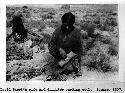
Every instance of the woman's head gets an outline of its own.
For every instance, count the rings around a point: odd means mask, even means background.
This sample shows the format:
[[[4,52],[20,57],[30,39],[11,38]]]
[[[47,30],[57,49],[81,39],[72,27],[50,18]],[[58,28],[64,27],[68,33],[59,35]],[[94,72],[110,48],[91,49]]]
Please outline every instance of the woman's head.
[[[16,15],[18,16],[14,16],[12,21],[10,21],[14,24],[12,25],[15,26],[18,24],[22,24],[23,22],[22,23],[22,18],[21,17],[23,16],[19,15]]]
[[[62,19],[62,24],[71,25],[73,25],[75,22],[75,17],[71,12],[67,12],[69,13],[66,13],[63,15],[61,21]]]
[[[17,32],[17,33],[23,30],[24,28],[24,26],[23,21],[21,17],[23,16],[21,15],[18,15],[14,16],[12,21],[11,21],[13,25],[12,29],[13,27],[13,31]]]
[[[64,34],[68,34],[74,30],[74,26],[73,25],[75,22],[75,16],[70,12],[66,13],[62,16],[62,24],[61,28]]]

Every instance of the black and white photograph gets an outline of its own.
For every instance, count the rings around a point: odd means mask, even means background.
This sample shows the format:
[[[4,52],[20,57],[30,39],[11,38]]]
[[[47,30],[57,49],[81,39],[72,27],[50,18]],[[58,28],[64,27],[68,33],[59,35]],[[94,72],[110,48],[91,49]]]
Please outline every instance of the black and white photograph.
[[[102,80],[117,81],[119,78],[119,35],[118,4],[7,4],[6,7],[6,81],[75,81]]]

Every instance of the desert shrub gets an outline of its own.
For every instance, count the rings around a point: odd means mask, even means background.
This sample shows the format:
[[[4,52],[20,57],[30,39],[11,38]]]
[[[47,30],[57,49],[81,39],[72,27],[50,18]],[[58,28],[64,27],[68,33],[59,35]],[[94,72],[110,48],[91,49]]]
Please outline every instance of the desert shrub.
[[[78,19],[76,19],[74,25],[79,28],[81,29],[81,26],[82,22]],[[82,26],[83,26],[83,25],[82,24]],[[83,28],[83,30],[84,30],[84,29]]]
[[[117,26],[117,22],[116,19],[112,19],[111,22],[111,26]]]
[[[55,29],[56,28],[60,26],[61,25],[61,21],[59,20],[50,20],[52,21],[47,23],[48,25],[49,26]]]
[[[30,12],[26,12],[28,13],[22,13],[22,15],[26,18],[30,18],[31,16]]]
[[[48,14],[53,15],[55,15],[57,12],[55,10],[51,10]]]
[[[7,42],[6,53],[7,60],[20,60],[18,59],[22,60],[20,59],[27,60],[32,58],[32,50],[28,48],[25,48],[27,47],[23,44],[18,44],[14,42],[13,43],[11,42]]]
[[[42,32],[42,33],[47,34],[51,36],[52,36],[52,35],[55,30],[53,27],[46,26],[45,30],[44,28]]]
[[[109,63],[111,67],[112,71],[118,71],[119,69],[119,61],[118,63],[119,59],[118,61],[119,57],[117,56],[110,56],[110,62]]]
[[[111,37],[109,45],[110,45],[109,50],[109,54],[113,56],[115,56],[113,55],[117,56],[119,48],[119,39],[116,37]]]
[[[51,36],[50,35],[45,33],[41,33],[42,36],[43,34],[44,38],[42,39],[42,43],[46,44],[50,42]]]
[[[6,26],[7,28],[12,27],[12,23],[8,20],[6,20]]]
[[[7,61],[6,68],[7,66],[6,77],[7,81],[29,81],[29,80],[42,74],[43,72],[43,66],[47,64],[48,63],[53,62],[54,58],[48,53],[41,53],[43,54],[39,55],[41,58],[41,60],[24,60],[16,61],[18,60],[11,61]]]
[[[45,27],[45,25],[43,21],[41,20],[36,20],[38,21],[33,20],[29,20],[26,24],[25,22],[25,27],[30,30],[33,28],[42,29],[46,28]]]
[[[7,19],[11,19],[15,13],[15,9],[11,8],[10,9],[6,11],[6,15]]]
[[[91,22],[95,21],[94,20],[92,16],[86,16],[86,21]]]
[[[61,6],[61,9],[70,9],[70,5],[69,4],[65,4]]]
[[[107,26],[107,20],[109,20],[105,17],[104,16],[100,17],[100,30],[105,31]]]
[[[90,48],[89,49],[86,53],[86,54],[82,59],[83,64],[87,66],[89,69],[90,70],[96,70],[105,72],[112,71],[112,67],[110,65],[110,55],[108,54],[109,46],[108,44],[103,44],[103,43],[99,41],[95,41],[93,45],[95,45]]]
[[[101,39],[99,40],[105,44],[111,44],[111,38],[107,36],[102,36],[99,38]]]
[[[103,55],[101,55],[100,59],[97,61],[93,61],[92,63],[92,61],[86,66],[90,67],[87,69],[91,70],[95,70],[105,72],[111,71],[111,68],[109,64],[108,65],[109,57],[107,57]]]
[[[17,45],[15,43],[11,43],[13,44],[7,46],[6,51],[6,58],[7,56],[6,60],[15,60],[21,58],[19,59],[23,59],[22,56],[22,51],[20,50],[19,52]],[[20,56],[19,57],[19,55],[20,55]]]
[[[112,26],[106,26],[104,30],[108,31],[112,31],[110,32],[114,31],[114,27]]]
[[[117,26],[117,21],[116,17],[113,18],[112,16],[108,18],[108,25],[113,26]]]
[[[86,31],[88,33],[88,37],[94,37],[94,35],[95,25],[93,23],[89,22],[85,22],[81,24],[81,29]]]
[[[93,47],[96,45],[94,45],[95,39],[89,37],[87,40],[85,48],[86,52],[87,51]]]
[[[96,19],[97,20],[94,20],[95,25],[96,24],[100,24],[100,21]]]
[[[108,53],[113,56],[117,56],[118,52],[118,51],[115,47],[111,46],[110,45]]]
[[[119,34],[119,30],[117,25],[116,27],[115,25],[114,30],[113,32],[110,32],[112,36],[118,38]]]
[[[117,19],[112,17],[106,17],[108,18],[104,17],[100,17],[100,21],[101,29],[100,27],[101,30],[110,31],[114,31],[114,26],[117,26]]]
[[[8,66],[7,67],[12,67],[9,71],[8,68],[7,69],[7,73],[6,71],[7,77],[7,81],[18,81],[22,79],[25,81],[26,80],[28,80],[35,76],[35,69],[33,68],[34,64],[24,63],[23,62],[21,63],[18,62],[14,64],[8,63],[7,64]],[[16,69],[13,69],[14,68]]]
[[[117,51],[119,47],[119,38],[113,37],[111,37],[111,41],[110,45],[114,47],[116,47]]]
[[[49,13],[41,15],[43,20],[49,19],[53,19],[53,16],[50,14]]]

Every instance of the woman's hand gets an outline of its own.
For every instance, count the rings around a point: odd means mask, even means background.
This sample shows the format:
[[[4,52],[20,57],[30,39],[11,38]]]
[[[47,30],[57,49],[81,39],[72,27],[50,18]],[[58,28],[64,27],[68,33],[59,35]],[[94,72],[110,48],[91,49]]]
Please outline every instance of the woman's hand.
[[[66,52],[63,50],[65,49],[59,48],[60,53],[63,58],[65,59],[67,56]]]

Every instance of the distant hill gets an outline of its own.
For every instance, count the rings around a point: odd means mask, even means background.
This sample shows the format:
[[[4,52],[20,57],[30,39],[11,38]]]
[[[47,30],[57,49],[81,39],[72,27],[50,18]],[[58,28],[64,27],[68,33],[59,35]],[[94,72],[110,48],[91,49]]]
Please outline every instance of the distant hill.
[[[117,11],[118,9],[118,5],[116,4],[81,4],[77,5],[79,4],[74,5],[76,4],[70,6],[73,8],[84,8],[88,9],[86,8],[96,9],[100,9],[113,10]]]
[[[93,9],[101,9],[112,10],[117,11],[118,9],[118,5],[116,4],[70,4],[70,7],[73,8],[84,8],[88,9],[86,8]],[[61,4],[14,4],[12,5],[6,5],[9,7],[20,7],[24,6],[33,7],[37,7],[50,8],[59,8],[63,5]]]

